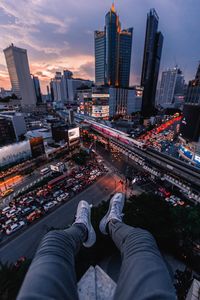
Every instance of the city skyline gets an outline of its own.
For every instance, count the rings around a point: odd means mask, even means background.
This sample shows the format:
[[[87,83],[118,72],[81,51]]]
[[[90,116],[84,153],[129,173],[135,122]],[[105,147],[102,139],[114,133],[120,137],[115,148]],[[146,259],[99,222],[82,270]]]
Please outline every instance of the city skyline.
[[[70,0],[65,5],[59,0],[55,4],[48,1],[29,1],[29,3],[23,2],[22,6],[11,0],[9,1],[3,1],[0,5],[1,24],[0,31],[0,86],[5,87],[10,87],[9,79],[5,61],[2,50],[8,46],[13,42],[17,47],[26,48],[28,52],[31,73],[32,73],[40,78],[43,92],[45,92],[44,88],[57,71],[61,71],[66,68],[72,70],[75,76],[94,80],[94,50],[93,33],[95,29],[101,29],[105,14],[111,6],[112,1],[87,1],[87,3],[78,0],[74,3]],[[156,0],[150,1],[144,0],[143,5],[138,1],[132,2],[131,0],[121,1],[115,1],[116,8],[124,27],[132,26],[134,27],[131,69],[131,77],[130,84],[138,84],[140,81],[145,34],[146,16],[150,8],[154,7],[158,13],[160,18],[160,23],[159,28],[165,37],[160,72],[164,69],[178,64],[184,72],[186,82],[193,77],[199,57],[200,47],[198,43],[198,32],[195,27],[198,21],[198,12],[200,8],[200,3],[196,0],[191,3],[183,3],[180,1],[167,1],[160,3]]]

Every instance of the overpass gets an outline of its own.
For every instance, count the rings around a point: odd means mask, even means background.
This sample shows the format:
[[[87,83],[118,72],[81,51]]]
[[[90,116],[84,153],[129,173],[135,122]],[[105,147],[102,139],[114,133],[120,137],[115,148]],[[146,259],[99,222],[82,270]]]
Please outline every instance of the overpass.
[[[143,168],[148,169],[148,171],[156,176],[160,176],[166,180],[179,187],[183,190],[188,191],[188,194],[192,196],[193,200],[200,202],[200,196],[199,192],[200,188],[200,170],[197,168],[187,163],[173,157],[167,155],[163,153],[156,151],[152,148],[143,149],[132,144],[131,145],[121,141],[116,135],[116,130],[109,127],[109,132],[105,130],[104,131],[100,130],[95,126],[91,126],[93,130],[105,138],[106,138],[110,145],[116,147],[127,156],[137,157],[138,162],[139,161]],[[91,120],[91,117],[81,115],[80,119],[78,114],[76,114],[77,120],[82,121],[87,120]],[[121,137],[130,141],[130,140],[125,133],[121,132],[120,138]],[[103,123],[98,122],[98,127],[105,126]],[[195,192],[192,191],[195,190]]]

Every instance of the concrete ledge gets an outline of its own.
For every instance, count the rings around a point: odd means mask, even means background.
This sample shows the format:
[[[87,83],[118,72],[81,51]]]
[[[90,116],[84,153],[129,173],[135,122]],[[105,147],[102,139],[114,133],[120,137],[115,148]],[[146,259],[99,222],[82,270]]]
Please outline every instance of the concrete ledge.
[[[79,281],[77,286],[79,298],[81,300],[111,300],[113,299],[116,287],[116,283],[98,266],[98,265],[94,267],[90,265],[90,267]]]

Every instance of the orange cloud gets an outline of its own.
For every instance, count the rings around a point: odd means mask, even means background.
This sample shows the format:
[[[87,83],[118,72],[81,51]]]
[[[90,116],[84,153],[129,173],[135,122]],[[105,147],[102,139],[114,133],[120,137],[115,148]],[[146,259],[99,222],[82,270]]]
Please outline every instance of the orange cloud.
[[[94,80],[94,75],[91,71],[94,66],[94,57],[89,55],[79,55],[79,56],[64,58],[60,58],[56,61],[48,63],[32,63],[30,66],[31,73],[38,76],[40,80],[42,92],[45,94],[46,92],[46,87],[48,83],[49,85],[50,79],[54,77],[56,71],[60,71],[61,73],[64,69],[68,69],[70,70],[74,73],[74,77],[81,77],[81,78]]]

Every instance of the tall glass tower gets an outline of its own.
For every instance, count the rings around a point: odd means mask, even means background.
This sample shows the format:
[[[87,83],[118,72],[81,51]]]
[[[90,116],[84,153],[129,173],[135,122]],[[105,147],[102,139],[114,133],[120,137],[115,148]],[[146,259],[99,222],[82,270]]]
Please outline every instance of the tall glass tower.
[[[13,92],[14,92],[19,99],[21,99],[21,103],[22,107],[31,107],[36,105],[36,96],[32,79],[30,73],[29,64],[28,62],[27,51],[28,50],[19,48],[11,44],[9,47],[3,50],[4,52],[8,70],[11,83]]]
[[[116,87],[129,87],[130,67],[131,60],[132,42],[132,38],[133,30],[132,28],[121,30],[121,25],[117,14],[115,10],[114,3],[110,10],[105,17],[105,26],[104,31],[95,31],[95,81],[97,85],[106,85]]]
[[[144,88],[142,103],[142,114],[145,118],[151,116],[154,110],[155,106],[155,101],[156,89],[159,71],[163,42],[163,37],[162,33],[157,31],[159,18],[155,10],[151,9],[147,16],[146,32],[144,50],[143,61],[141,81],[141,84]]]

